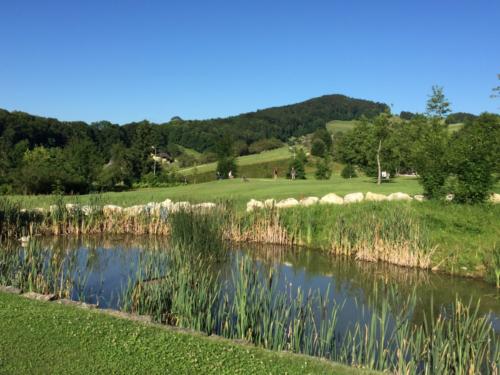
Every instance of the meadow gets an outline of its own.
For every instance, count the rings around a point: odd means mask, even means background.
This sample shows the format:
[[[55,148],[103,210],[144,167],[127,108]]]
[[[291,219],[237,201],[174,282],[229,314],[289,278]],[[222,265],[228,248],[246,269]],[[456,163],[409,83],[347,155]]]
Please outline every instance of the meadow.
[[[114,204],[124,206],[129,206],[151,202],[159,202],[168,198],[177,201],[186,200],[192,202],[227,200],[234,201],[238,208],[243,208],[248,200],[273,198],[278,200],[291,197],[298,198],[310,196],[321,196],[333,192],[340,195],[356,192],[372,192],[386,194],[397,192],[404,192],[411,195],[422,194],[422,189],[416,178],[408,177],[399,177],[389,182],[377,185],[374,180],[368,177],[360,177],[349,179],[344,179],[334,173],[330,180],[320,180],[310,179],[293,181],[281,178],[277,179],[251,178],[247,183],[241,179],[212,181],[204,183],[183,185],[165,188],[146,188],[122,192],[109,192],[100,194],[100,200],[105,204]],[[25,208],[47,207],[54,203],[54,195],[45,195],[17,196],[8,196],[19,203]],[[87,204],[94,198],[95,194],[86,195],[64,196],[64,202]]]

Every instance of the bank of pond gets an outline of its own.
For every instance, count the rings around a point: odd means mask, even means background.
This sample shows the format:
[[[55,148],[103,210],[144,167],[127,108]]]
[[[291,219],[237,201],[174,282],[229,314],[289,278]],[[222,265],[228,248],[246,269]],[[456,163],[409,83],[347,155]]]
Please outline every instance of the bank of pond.
[[[271,350],[283,350],[320,357],[353,366],[399,373],[445,374],[497,373],[500,359],[500,295],[494,286],[483,281],[450,276],[423,269],[397,266],[379,262],[357,261],[351,257],[335,256],[321,251],[289,246],[229,242],[217,236],[220,226],[208,217],[185,213],[173,218],[170,236],[130,235],[38,236],[21,243],[16,239],[3,239],[0,251],[0,284],[44,294],[53,294],[55,298],[69,298],[106,308],[110,308],[151,317],[156,322],[246,341]]]

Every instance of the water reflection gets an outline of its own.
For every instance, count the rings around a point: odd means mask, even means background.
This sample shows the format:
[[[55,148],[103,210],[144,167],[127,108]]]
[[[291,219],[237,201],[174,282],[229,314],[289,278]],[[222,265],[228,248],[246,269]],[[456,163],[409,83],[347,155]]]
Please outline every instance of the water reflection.
[[[299,286],[304,292],[310,289],[331,294],[332,303],[345,303],[338,320],[346,326],[354,321],[367,319],[368,315],[361,313],[369,307],[368,300],[375,300],[373,293],[384,293],[393,285],[397,285],[401,301],[393,301],[393,306],[397,306],[415,290],[417,298],[416,307],[411,318],[416,323],[421,322],[424,316],[431,313],[431,304],[434,303],[434,312],[436,316],[440,308],[450,306],[457,296],[465,302],[481,300],[481,313],[489,314],[496,332],[500,333],[500,294],[494,287],[481,281],[454,277],[388,265],[354,261],[350,259],[329,256],[319,252],[303,249],[293,249],[276,246],[234,245],[234,249],[223,262],[217,266],[223,277],[229,279],[232,271],[237,270],[237,257],[250,256],[263,267],[273,267],[279,270],[281,290],[296,290]],[[74,287],[71,292],[71,298],[97,304],[102,307],[120,308],[122,293],[130,282],[134,283],[139,260],[155,252],[169,250],[168,240],[163,237],[135,236],[90,236],[88,237],[50,237],[40,238],[39,243],[41,247],[54,253],[70,255],[74,263],[71,269]],[[3,244],[3,247],[19,247],[19,244]]]

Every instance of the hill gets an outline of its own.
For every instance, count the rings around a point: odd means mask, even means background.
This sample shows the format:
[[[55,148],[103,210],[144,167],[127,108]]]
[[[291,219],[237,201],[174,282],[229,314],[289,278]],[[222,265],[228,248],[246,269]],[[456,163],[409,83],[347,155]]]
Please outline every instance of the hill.
[[[207,161],[212,160],[216,145],[223,136],[230,136],[242,154],[249,153],[256,141],[267,139],[286,141],[291,137],[298,137],[311,133],[332,120],[353,120],[364,116],[370,118],[389,108],[384,104],[338,95],[327,95],[295,104],[265,109],[226,118],[184,121],[179,116],[167,123],[157,124],[146,121],[118,125],[105,121],[88,124],[82,121],[70,122],[13,111],[0,110],[0,192],[48,193],[56,190],[68,193],[84,193],[95,189],[110,190],[120,186],[126,187],[152,173],[155,166],[151,157],[153,150],[167,152],[177,158],[181,155]]]

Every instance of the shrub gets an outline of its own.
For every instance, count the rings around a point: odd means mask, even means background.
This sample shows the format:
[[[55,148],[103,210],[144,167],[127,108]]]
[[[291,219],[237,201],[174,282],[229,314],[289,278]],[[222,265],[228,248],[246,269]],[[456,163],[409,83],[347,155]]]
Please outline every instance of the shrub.
[[[356,171],[354,166],[351,164],[346,164],[342,170],[341,172],[341,176],[346,179],[349,178],[357,177]]]

